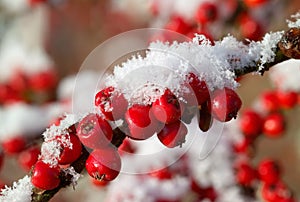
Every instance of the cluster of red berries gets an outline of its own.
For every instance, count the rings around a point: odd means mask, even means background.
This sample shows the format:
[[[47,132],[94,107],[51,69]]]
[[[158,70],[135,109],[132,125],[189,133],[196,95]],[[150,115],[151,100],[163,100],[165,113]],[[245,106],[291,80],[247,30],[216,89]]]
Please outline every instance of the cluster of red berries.
[[[43,189],[52,189],[58,186],[60,181],[59,178],[61,165],[69,164],[75,161],[81,154],[81,143],[91,151],[85,165],[88,174],[98,183],[102,185],[116,178],[119,174],[121,167],[121,160],[120,155],[123,151],[131,153],[135,151],[125,137],[135,140],[144,140],[151,137],[156,133],[159,140],[166,146],[170,148],[176,147],[184,143],[188,130],[184,123],[190,123],[196,112],[200,112],[199,125],[200,129],[204,131],[208,130],[211,124],[213,117],[218,120],[224,122],[236,117],[236,115],[241,106],[241,101],[238,95],[232,89],[226,88],[223,90],[218,89],[213,92],[211,98],[205,81],[200,80],[193,72],[187,75],[186,86],[192,89],[190,93],[185,93],[184,98],[185,102],[174,95],[170,89],[165,89],[162,95],[150,105],[140,104],[134,104],[130,105],[125,96],[113,87],[107,87],[99,91],[95,97],[95,106],[102,112],[99,114],[90,113],[82,119],[82,120],[69,130],[69,137],[74,148],[70,149],[61,145],[63,149],[57,166],[52,167],[39,160],[35,166],[32,173],[32,183],[37,187]],[[119,134],[114,131],[120,130],[124,137],[121,143],[117,145],[113,143],[113,139]],[[117,125],[112,123],[119,120],[123,120],[123,125],[113,130],[111,125]],[[52,178],[52,182],[46,185],[42,183],[45,178]],[[44,174],[41,170],[49,170]]]
[[[284,132],[285,128],[285,120],[280,110],[285,109],[290,109],[296,106],[298,102],[298,96],[297,92],[277,90],[278,91],[267,91],[262,93],[260,99],[260,103],[263,109],[266,113],[264,116],[251,109],[245,110],[242,114],[239,121],[240,130],[244,135],[243,141],[233,146],[239,156],[247,156],[247,158],[251,157],[251,149],[253,149],[254,142],[258,138],[260,134],[265,134],[267,137],[276,138],[280,137]],[[281,201],[290,202],[295,201],[290,190],[288,188],[280,178],[280,169],[278,164],[271,159],[265,159],[258,165],[256,169],[247,162],[244,161],[236,166],[236,177],[239,184],[245,187],[254,189],[257,184],[256,181],[261,181],[262,188],[261,189],[261,197],[266,201],[270,202]]]
[[[107,87],[96,94],[95,100],[95,104],[100,110],[103,116],[106,121],[113,121],[121,119],[124,121],[123,128],[127,136],[135,140],[145,140],[157,133],[158,139],[167,147],[172,148],[180,145],[185,142],[185,137],[188,131],[185,124],[189,124],[194,116],[199,112],[200,116],[199,121],[199,126],[202,131],[207,131],[210,127],[212,123],[212,117],[223,122],[229,121],[236,117],[237,113],[241,106],[241,100],[234,90],[227,88],[222,90],[218,89],[211,93],[211,97],[205,81],[201,79],[193,73],[188,73],[185,86],[190,87],[190,92],[183,95],[183,101],[177,97],[170,89],[166,88],[161,96],[152,103],[147,105],[145,104],[135,104],[129,105],[124,95],[112,87]],[[108,141],[111,140],[110,132],[109,135],[104,135]],[[92,146],[82,140],[85,145],[92,148]],[[102,122],[104,121],[101,117],[97,118]],[[93,139],[92,144],[97,144]],[[109,125],[107,122],[105,125]]]
[[[57,77],[56,73],[51,70],[47,71],[43,71],[32,75],[28,75],[20,71],[15,72],[12,77],[8,81],[4,83],[0,83],[0,104],[8,104],[16,102],[29,102],[27,103],[36,102],[45,102],[52,99],[51,95],[48,93],[54,90],[57,84]]]
[[[254,197],[254,190],[256,190],[258,185],[261,185],[260,192],[260,196],[264,201],[271,202],[276,202],[280,201],[285,202],[294,202],[295,200],[290,189],[289,189],[281,179],[281,171],[280,167],[274,160],[270,159],[265,159],[258,164],[257,168],[256,168],[246,161],[239,162],[235,167],[236,171],[236,181],[246,190],[252,190],[252,192],[248,193],[250,196]]]
[[[4,157],[4,156],[17,157],[17,160],[21,168],[22,168],[26,171],[29,171],[31,168],[36,162],[40,153],[40,149],[38,145],[33,144],[33,145],[28,142],[25,138],[25,137],[20,136],[16,136],[1,142],[2,150],[1,155],[1,159],[5,158]],[[3,164],[1,163],[0,163],[1,166]]]
[[[53,165],[46,163],[41,159],[35,159],[37,160],[34,165],[31,172],[32,173],[31,180],[32,184],[37,188],[45,190],[50,190],[55,188],[59,186],[61,179],[60,181],[61,168],[64,168],[72,163],[77,160],[80,156],[82,152],[82,145],[77,135],[76,136],[76,131],[75,126],[71,126],[68,131],[70,133],[65,135],[56,136],[54,140],[48,140],[51,141],[55,141],[59,143],[61,148],[60,155],[58,159],[58,165]],[[64,139],[69,139],[70,146],[64,144]]]
[[[184,195],[177,199],[172,199],[172,200],[164,198],[159,198],[154,201],[158,202],[177,202],[184,201],[183,197],[189,196],[189,199],[194,201],[202,201],[206,200],[214,202],[218,199],[218,195],[215,190],[212,186],[208,186],[204,187],[199,184],[191,174],[192,173],[189,169],[187,161],[188,156],[182,156],[180,160],[171,166],[155,171],[148,173],[148,177],[155,178],[163,183],[165,182],[163,181],[168,181],[180,176],[189,179],[189,184],[190,188],[187,193],[184,194]],[[192,199],[191,198],[192,195]]]
[[[169,22],[165,25],[165,29],[171,30],[187,36],[187,37],[192,38],[195,36],[195,33],[205,35],[211,42],[213,38],[210,32],[208,27],[211,23],[216,22],[219,18],[220,12],[216,2],[207,1],[201,3],[198,7],[195,14],[194,19],[190,22],[186,21],[184,18],[178,15],[172,16]],[[246,0],[242,1],[232,0],[227,2],[229,8],[230,6],[230,10],[233,10],[232,15],[235,18],[229,18],[230,23],[234,23],[230,21],[234,19],[237,26],[242,37],[252,40],[260,40],[264,33],[263,27],[259,21],[253,17],[249,11],[252,8],[261,6],[267,3],[269,0]],[[152,12],[157,15],[157,5],[154,4],[152,7]]]

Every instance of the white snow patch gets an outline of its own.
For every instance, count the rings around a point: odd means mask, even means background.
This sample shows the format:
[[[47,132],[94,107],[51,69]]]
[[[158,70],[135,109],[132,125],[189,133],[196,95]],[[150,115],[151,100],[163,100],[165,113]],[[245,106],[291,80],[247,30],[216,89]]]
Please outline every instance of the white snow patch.
[[[3,189],[1,190],[0,201],[1,202],[29,202],[31,201],[31,197],[33,185],[31,183],[31,179],[30,177],[26,175],[25,177],[13,183],[12,187],[7,187],[7,186]]]

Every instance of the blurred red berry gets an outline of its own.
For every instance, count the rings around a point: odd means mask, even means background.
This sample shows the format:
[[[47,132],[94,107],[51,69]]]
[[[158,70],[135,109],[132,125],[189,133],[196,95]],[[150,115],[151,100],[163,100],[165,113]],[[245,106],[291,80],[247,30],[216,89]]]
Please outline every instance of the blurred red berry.
[[[171,179],[173,176],[173,172],[172,174],[171,170],[168,167],[155,171],[149,173],[150,176],[156,178],[160,180],[164,180]]]
[[[269,112],[271,112],[275,111],[279,109],[279,101],[277,95],[277,93],[273,91],[266,91],[261,94],[260,101],[263,108],[265,110]]]
[[[286,109],[290,109],[294,107],[297,103],[298,99],[298,96],[296,92],[290,91],[278,91],[277,94],[277,96],[280,106]]]
[[[259,114],[253,110],[249,109],[247,110],[245,110],[241,116],[240,119],[239,125],[241,130],[245,136],[252,137],[257,137],[262,131],[263,120]]]
[[[268,184],[273,184],[280,180],[280,169],[278,164],[273,160],[269,159],[264,159],[266,160],[261,161],[258,166],[258,171],[260,179],[264,182]]]
[[[240,18],[240,31],[243,37],[250,40],[257,41],[261,39],[264,33],[262,26],[259,22],[249,15],[247,14],[243,14]]]
[[[261,191],[262,199],[268,202],[293,202],[294,200],[291,192],[282,181],[277,181],[277,182],[272,184],[264,183],[263,184]]]
[[[268,0],[244,0],[244,2],[248,7],[252,8],[256,7],[261,6],[268,2]]]
[[[263,125],[263,130],[264,134],[268,136],[269,137],[278,137],[282,135],[285,129],[285,123],[283,115],[280,113],[274,113],[272,114],[271,114],[266,117],[265,118]]]
[[[57,76],[55,72],[50,70],[48,71],[40,72],[32,75],[29,78],[30,87],[35,91],[45,91],[52,90],[56,87],[57,81]]]
[[[244,186],[251,186],[253,182],[257,179],[257,171],[248,164],[246,163],[241,163],[239,166],[238,164],[236,176],[236,181],[240,184]]]
[[[26,139],[25,141],[24,137],[18,136],[14,136],[16,137],[8,138],[6,140],[2,141],[2,147],[4,152],[8,154],[17,154],[24,150],[26,146]]]
[[[217,19],[218,15],[218,9],[215,3],[209,2],[205,2],[201,3],[196,12],[195,19],[198,23],[203,24],[204,24],[208,23],[213,22]]]
[[[179,16],[176,16],[172,17],[170,21],[165,25],[165,29],[171,30],[172,31],[177,32],[181,34],[186,34],[191,30],[191,26],[181,17]]]
[[[32,167],[38,160],[38,158],[40,154],[40,148],[35,146],[33,146],[21,152],[19,156],[18,157],[18,161],[20,165],[25,171],[29,171]]]

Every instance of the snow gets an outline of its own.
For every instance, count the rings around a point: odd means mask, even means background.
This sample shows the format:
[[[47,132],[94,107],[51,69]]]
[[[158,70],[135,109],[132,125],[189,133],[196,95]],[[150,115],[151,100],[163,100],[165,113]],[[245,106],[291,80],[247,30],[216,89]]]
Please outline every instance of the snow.
[[[262,66],[267,63],[273,62],[275,57],[275,51],[277,47],[277,45],[281,38],[284,32],[282,31],[278,32],[270,33],[265,34],[262,41],[261,42],[257,42],[261,45],[261,49],[260,54],[261,54],[260,59],[260,65],[259,70],[261,70],[265,67]]]
[[[72,177],[71,182],[72,187],[73,185],[73,189],[75,189],[75,185],[76,186],[79,179],[82,175],[76,172],[74,168],[75,167],[69,166],[71,167],[68,167],[61,170],[66,174],[64,175],[71,175]]]
[[[1,202],[29,202],[31,201],[31,197],[33,185],[31,183],[31,179],[30,177],[26,175],[25,177],[13,183],[12,187],[7,187],[7,186],[3,189],[1,190],[0,201]]]
[[[183,86],[186,80],[186,76],[190,71],[197,75],[200,79],[204,80],[211,91],[215,89],[221,89],[225,87],[234,89],[238,87],[238,83],[235,80],[234,70],[259,65],[258,71],[264,69],[263,65],[274,61],[277,44],[282,36],[283,32],[276,32],[272,33],[267,33],[264,37],[262,41],[256,42],[252,41],[248,46],[229,35],[225,37],[220,41],[216,41],[214,46],[205,41],[199,45],[198,42],[202,35],[196,35],[192,42],[185,42],[179,43],[175,41],[171,44],[167,42],[166,43],[158,42],[151,43],[145,56],[136,55],[120,65],[115,66],[112,75],[108,75],[106,79],[106,86],[113,86],[124,94],[131,104],[136,103],[149,104],[156,100],[168,87],[181,100],[184,87]]]
[[[48,164],[53,167],[57,166],[60,155],[61,154],[62,146],[72,148],[72,145],[70,141],[69,134],[67,130],[69,127],[78,122],[81,118],[82,117],[72,114],[66,114],[63,120],[62,119],[59,126],[53,125],[46,129],[46,131],[42,134],[44,138],[44,141],[41,147],[41,154],[39,158],[39,159],[43,160],[44,163]]]
[[[299,12],[295,13],[297,14],[291,15],[291,18],[294,20],[287,20],[288,26],[288,27],[292,28],[294,27],[298,27],[299,29],[300,25],[300,10]]]
[[[18,103],[16,104],[10,105],[0,108],[0,141],[6,139],[18,136],[23,136],[30,137],[35,136],[43,131],[47,126],[52,119],[62,113],[63,108],[59,105],[54,104],[42,107],[40,107],[33,105],[28,105],[24,103]]]
[[[292,91],[299,92],[300,90],[300,60],[291,59],[289,60],[284,62],[276,65],[272,68],[269,75],[272,82],[275,84],[276,88],[286,91]]]
[[[5,27],[5,31],[2,37],[0,47],[0,82],[4,82],[8,80],[13,75],[16,70],[23,71],[25,74],[30,75],[43,71],[51,69],[53,66],[53,61],[49,57],[46,52],[44,48],[45,35],[47,30],[46,28],[48,24],[47,21],[47,13],[44,7],[38,7],[30,12],[27,12],[19,17],[13,18],[10,23]],[[20,1],[8,1],[16,3]]]
[[[12,0],[14,1],[8,0],[0,0],[0,5],[4,7],[3,8],[7,11],[14,12],[18,13],[23,11],[29,8],[28,0]]]

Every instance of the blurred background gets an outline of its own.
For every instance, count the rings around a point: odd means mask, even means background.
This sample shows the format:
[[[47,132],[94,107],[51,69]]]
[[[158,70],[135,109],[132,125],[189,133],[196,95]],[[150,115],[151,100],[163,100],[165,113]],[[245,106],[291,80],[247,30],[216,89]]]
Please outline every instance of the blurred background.
[[[20,159],[24,159],[26,154],[21,155],[24,148],[30,146],[38,146],[41,139],[40,135],[45,129],[49,125],[65,112],[71,112],[72,93],[75,77],[85,59],[93,49],[106,40],[120,33],[134,29],[153,27],[167,29],[178,32],[192,38],[195,33],[203,34],[215,41],[230,34],[247,43],[246,38],[253,40],[260,40],[267,31],[287,30],[286,19],[300,10],[300,0],[294,0],[148,0],[0,0],[0,139],[3,149],[0,181],[4,184],[10,185],[15,180],[25,175],[29,169]],[[296,196],[300,197],[300,152],[299,148],[300,140],[300,129],[299,124],[300,117],[299,106],[283,112],[286,119],[287,129],[282,137],[276,138],[261,137],[255,144],[255,152],[252,161],[254,165],[265,157],[271,157],[279,162],[283,168],[283,179],[294,192]],[[50,201],[123,201],[113,197],[105,199],[108,187],[93,185],[90,178],[86,176],[80,180],[75,192],[70,188],[62,191]],[[263,77],[256,75],[246,75],[240,81],[241,85],[238,92],[243,101],[243,109],[255,105],[261,94],[267,90],[280,88],[267,72]],[[84,89],[88,84],[89,79],[94,79],[93,75],[87,73],[85,78],[81,80]],[[208,2],[214,6],[201,8],[202,4]],[[16,145],[23,145],[22,149],[16,149]],[[103,68],[100,62],[98,68]],[[287,73],[283,79],[288,79]],[[187,198],[183,201],[193,201]],[[204,12],[207,19],[202,16]],[[142,199],[135,201],[148,201]]]

